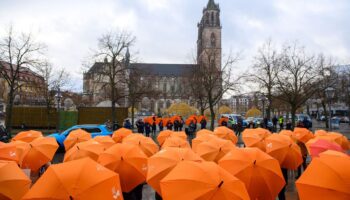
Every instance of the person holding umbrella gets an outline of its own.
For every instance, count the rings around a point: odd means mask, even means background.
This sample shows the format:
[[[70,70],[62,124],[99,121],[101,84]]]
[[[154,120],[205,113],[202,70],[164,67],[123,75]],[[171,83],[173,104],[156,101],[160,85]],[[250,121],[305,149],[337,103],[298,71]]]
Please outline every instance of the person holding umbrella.
[[[161,118],[158,125],[159,126],[159,130],[160,132],[163,131],[163,126],[164,128],[163,121]]]
[[[136,123],[137,129],[138,129],[138,133],[139,133],[143,134],[144,132],[144,126],[145,126],[144,122],[140,119],[138,119]]]
[[[152,133],[155,137],[156,133],[156,118],[154,115],[152,118]]]
[[[184,123],[184,119],[183,121],[182,116],[178,117],[180,118],[179,123],[179,131],[182,131]]]
[[[151,126],[148,121],[147,123],[146,121],[145,126],[146,137],[149,137],[151,130]]]
[[[173,126],[173,124],[169,119],[166,125],[166,126],[168,130],[172,130]]]
[[[205,118],[203,117],[200,122],[201,125],[201,129],[205,129],[207,124],[207,122]]]

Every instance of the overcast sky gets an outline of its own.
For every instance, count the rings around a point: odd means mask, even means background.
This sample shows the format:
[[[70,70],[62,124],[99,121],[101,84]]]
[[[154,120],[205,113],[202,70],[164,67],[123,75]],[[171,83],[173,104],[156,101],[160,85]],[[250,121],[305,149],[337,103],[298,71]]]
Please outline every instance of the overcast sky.
[[[138,59],[143,62],[176,63],[190,63],[189,55],[196,50],[197,24],[201,18],[202,10],[209,0],[51,0],[0,0],[0,35],[9,24],[13,24],[15,30],[19,32],[33,32],[38,40],[47,44],[48,48],[48,56],[54,66],[63,67],[70,71],[75,82],[75,90],[82,89],[82,64],[86,58],[97,45],[97,39],[104,33],[111,30],[126,29],[132,32],[138,38],[132,50],[138,53]],[[221,10],[223,51],[242,52],[242,62],[238,65],[242,69],[247,68],[258,47],[269,38],[277,45],[290,41],[297,41],[306,46],[308,51],[316,54],[322,52],[327,55],[337,58],[340,63],[350,63],[350,0],[216,0],[220,5]]]

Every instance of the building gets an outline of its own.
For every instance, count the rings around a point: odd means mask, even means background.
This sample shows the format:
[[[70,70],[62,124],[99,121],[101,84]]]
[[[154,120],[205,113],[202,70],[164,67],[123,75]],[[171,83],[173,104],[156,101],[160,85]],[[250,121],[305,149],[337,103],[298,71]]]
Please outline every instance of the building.
[[[154,82],[153,87],[158,91],[156,95],[148,96],[143,97],[137,106],[137,110],[150,111],[156,113],[161,112],[175,102],[185,102],[192,106],[195,106],[195,102],[190,94],[186,92],[190,82],[189,78],[197,64],[205,62],[205,57],[209,49],[215,52],[216,55],[214,61],[216,66],[221,69],[221,36],[220,9],[219,5],[214,2],[214,0],[209,0],[206,7],[203,10],[203,14],[201,19],[197,26],[198,30],[197,49],[197,63],[191,64],[177,64],[169,63],[165,64],[157,63],[131,63],[130,66],[145,72],[140,78],[144,78],[149,79]],[[109,99],[108,88],[102,87],[104,84],[101,78],[97,79],[100,75],[98,70],[104,67],[104,62],[96,62],[84,75],[84,82],[83,87],[85,99],[95,106],[102,102],[110,102]],[[128,103],[126,99],[120,99],[117,105],[129,107]],[[122,84],[119,85],[121,91],[125,91],[127,94],[128,89]]]
[[[15,92],[14,105],[43,105],[45,101],[43,97],[43,91],[47,88],[43,77],[34,72],[30,68],[22,67],[19,71],[18,89]],[[10,90],[9,86],[6,80],[2,77],[0,77],[0,113],[1,111],[5,112],[5,105],[8,99],[8,94]],[[1,62],[2,68],[10,73],[10,65],[5,62]]]

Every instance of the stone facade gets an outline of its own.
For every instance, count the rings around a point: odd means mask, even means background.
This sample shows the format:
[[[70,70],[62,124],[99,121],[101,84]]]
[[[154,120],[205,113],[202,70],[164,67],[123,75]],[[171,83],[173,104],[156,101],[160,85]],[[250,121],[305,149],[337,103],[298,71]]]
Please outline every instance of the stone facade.
[[[189,78],[197,64],[164,64],[142,63],[130,63],[131,67],[146,71],[144,78],[152,79],[154,89],[158,91],[156,95],[143,97],[141,101],[138,103],[137,108],[140,111],[148,111],[156,113],[161,112],[170,107],[171,104],[179,102],[185,102],[192,106],[195,106],[195,102],[189,90],[189,85],[191,81]],[[215,66],[221,69],[221,34],[220,11],[219,5],[214,2],[214,0],[209,0],[207,5],[203,10],[203,15],[198,25],[197,56],[197,63],[204,62],[207,50],[215,51]],[[98,68],[103,67],[103,63],[95,63],[87,73],[84,73],[84,99],[92,103],[90,105],[96,105],[100,102],[108,100],[108,90],[101,88],[102,83],[95,78],[100,75],[98,73]],[[120,99],[117,105],[129,107],[127,99]],[[127,92],[128,90],[124,85],[120,85],[120,90]]]

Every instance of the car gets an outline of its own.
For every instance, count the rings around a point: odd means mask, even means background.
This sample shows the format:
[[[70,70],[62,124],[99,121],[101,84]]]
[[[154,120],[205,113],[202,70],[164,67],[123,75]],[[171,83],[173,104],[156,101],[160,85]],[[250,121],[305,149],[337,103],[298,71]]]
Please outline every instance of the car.
[[[231,125],[231,126],[236,125],[238,121],[242,121],[242,127],[245,128],[248,126],[248,123],[241,115],[237,114],[223,114],[219,117],[226,117],[230,119],[234,119],[232,120],[236,123]]]
[[[349,117],[345,116],[341,117],[340,118],[340,123],[349,123],[350,119],[349,121]]]
[[[257,117],[253,119],[253,126],[254,128],[261,127],[262,127],[264,123],[264,119],[263,118],[259,118]],[[271,129],[273,128],[273,124],[270,119],[269,121],[268,119],[268,125],[267,125],[268,127],[266,128]]]
[[[310,116],[306,114],[296,114],[295,117],[295,123],[297,124],[301,122],[301,124],[304,120],[304,118],[306,118],[309,124],[309,128],[312,128],[312,120]]]
[[[333,129],[339,129],[340,122],[340,118],[338,117],[332,117],[331,120],[331,125]]]
[[[59,145],[60,149],[63,148],[64,150],[64,142],[66,138],[69,134],[70,132],[78,129],[82,129],[90,133],[92,137],[93,138],[97,136],[111,136],[112,134],[112,130],[108,129],[106,125],[98,125],[91,124],[87,125],[76,125],[69,128],[61,133],[54,133],[49,135],[48,137],[54,137]]]

